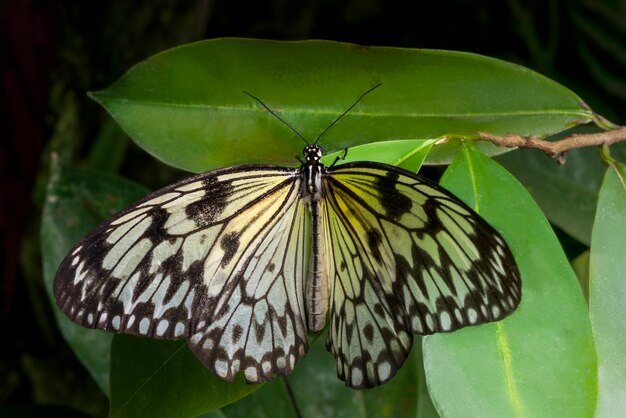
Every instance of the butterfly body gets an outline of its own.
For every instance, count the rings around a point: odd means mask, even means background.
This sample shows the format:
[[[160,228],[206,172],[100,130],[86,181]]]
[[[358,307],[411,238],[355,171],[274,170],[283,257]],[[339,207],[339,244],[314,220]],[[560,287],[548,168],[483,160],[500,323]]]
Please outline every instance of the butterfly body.
[[[298,169],[259,165],[237,166],[204,173],[158,190],[99,226],[73,248],[58,269],[53,290],[59,307],[75,322],[88,327],[165,339],[185,339],[202,364],[227,381],[240,371],[250,384],[289,374],[308,348],[308,331],[319,331],[329,324],[327,347],[336,358],[338,376],[353,388],[373,387],[391,379],[411,351],[412,334],[429,335],[502,319],[514,310],[521,299],[521,279],[512,255],[502,237],[468,206],[428,179],[386,164],[358,162],[326,167],[321,163],[322,151],[316,144],[304,148],[304,161]]]
[[[311,257],[306,297],[309,329],[314,332],[322,330],[325,326],[329,303],[329,287],[328,254],[325,241],[325,234],[323,230],[324,222],[322,218],[324,210],[320,208],[323,204],[323,184],[322,179],[327,170],[321,161],[322,155],[322,148],[316,145],[307,145],[303,151],[305,160],[301,168],[303,175],[302,187],[303,201],[307,204],[311,217],[311,238],[312,242]]]

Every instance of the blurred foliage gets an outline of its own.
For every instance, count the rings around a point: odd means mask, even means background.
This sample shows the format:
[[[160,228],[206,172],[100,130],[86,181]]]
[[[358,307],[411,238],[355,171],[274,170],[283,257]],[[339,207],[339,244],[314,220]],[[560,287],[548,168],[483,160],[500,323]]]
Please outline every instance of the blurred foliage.
[[[619,0],[547,0],[485,2],[477,0],[460,0],[448,2],[418,2],[399,4],[377,0],[333,2],[329,0],[250,2],[203,0],[184,2],[169,0],[131,2],[96,0],[88,2],[57,2],[23,2],[22,7],[30,8],[12,25],[3,25],[2,57],[22,61],[19,52],[38,45],[38,39],[23,31],[23,27],[39,27],[38,36],[52,39],[45,52],[54,55],[53,66],[24,70],[23,78],[46,72],[50,80],[46,91],[23,91],[24,95],[40,95],[48,104],[47,112],[36,112],[35,119],[47,134],[48,139],[42,154],[25,138],[12,138],[10,151],[29,156],[34,168],[23,180],[25,190],[32,190],[31,196],[16,194],[17,210],[29,215],[19,219],[24,236],[15,238],[14,246],[22,248],[16,277],[3,276],[4,290],[16,283],[16,291],[5,295],[0,324],[8,338],[0,350],[0,403],[23,404],[61,404],[89,415],[104,415],[107,401],[68,349],[51,321],[52,314],[44,295],[38,244],[39,222],[51,152],[57,153],[61,160],[90,169],[119,173],[151,188],[156,188],[182,177],[184,173],[162,164],[137,148],[97,104],[87,98],[86,92],[108,86],[135,63],[161,50],[194,40],[226,36],[240,36],[290,40],[313,38],[353,42],[361,44],[463,50],[496,57],[524,65],[560,82],[578,94],[597,112],[622,125],[626,123],[626,42],[626,4]],[[13,1],[0,4],[1,23],[11,21]],[[2,257],[3,264],[18,263],[8,253]],[[575,241],[571,257],[586,248]],[[428,173],[437,176],[439,171],[432,168]]]

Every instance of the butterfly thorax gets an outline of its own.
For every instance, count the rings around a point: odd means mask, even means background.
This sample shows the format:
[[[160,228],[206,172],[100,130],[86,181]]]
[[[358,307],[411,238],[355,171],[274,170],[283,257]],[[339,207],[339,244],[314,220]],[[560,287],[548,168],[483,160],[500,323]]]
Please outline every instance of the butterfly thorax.
[[[321,161],[322,155],[322,148],[317,145],[307,145],[303,151],[305,159],[301,168],[303,175],[303,193],[304,197],[307,202],[313,201],[317,201],[321,198],[322,188],[322,175],[325,168]]]

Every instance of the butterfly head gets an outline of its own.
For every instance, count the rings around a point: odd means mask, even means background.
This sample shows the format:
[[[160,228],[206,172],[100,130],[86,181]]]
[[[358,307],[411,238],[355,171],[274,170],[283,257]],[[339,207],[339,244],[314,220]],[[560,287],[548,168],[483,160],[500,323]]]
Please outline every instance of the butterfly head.
[[[304,148],[303,153],[305,157],[305,163],[310,164],[320,164],[323,152],[322,147],[318,145],[312,144],[313,145],[308,145]]]

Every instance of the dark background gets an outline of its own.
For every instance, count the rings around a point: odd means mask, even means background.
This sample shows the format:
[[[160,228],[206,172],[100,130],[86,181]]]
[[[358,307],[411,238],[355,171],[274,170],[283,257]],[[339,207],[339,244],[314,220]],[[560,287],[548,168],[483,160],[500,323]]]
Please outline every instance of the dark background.
[[[161,186],[183,174],[161,165],[135,146],[98,105],[88,99],[85,92],[106,87],[137,62],[161,50],[200,39],[229,36],[254,37],[287,40],[318,38],[372,45],[461,50],[493,56],[526,66],[560,82],[577,93],[597,112],[622,125],[626,122],[626,1],[562,0],[453,1],[400,3],[387,0],[331,0],[254,2],[206,0],[181,2],[162,0],[137,2],[101,0],[68,2],[56,1],[18,0],[0,2],[0,71],[2,75],[0,118],[0,177],[0,275],[0,403],[16,405],[35,404],[59,404],[90,415],[104,415],[107,402],[60,337],[42,286],[39,241],[40,216],[51,152],[56,152],[63,161],[92,169],[119,173],[153,188]],[[89,158],[95,146],[117,144],[105,164]],[[68,409],[47,411],[68,417]]]

